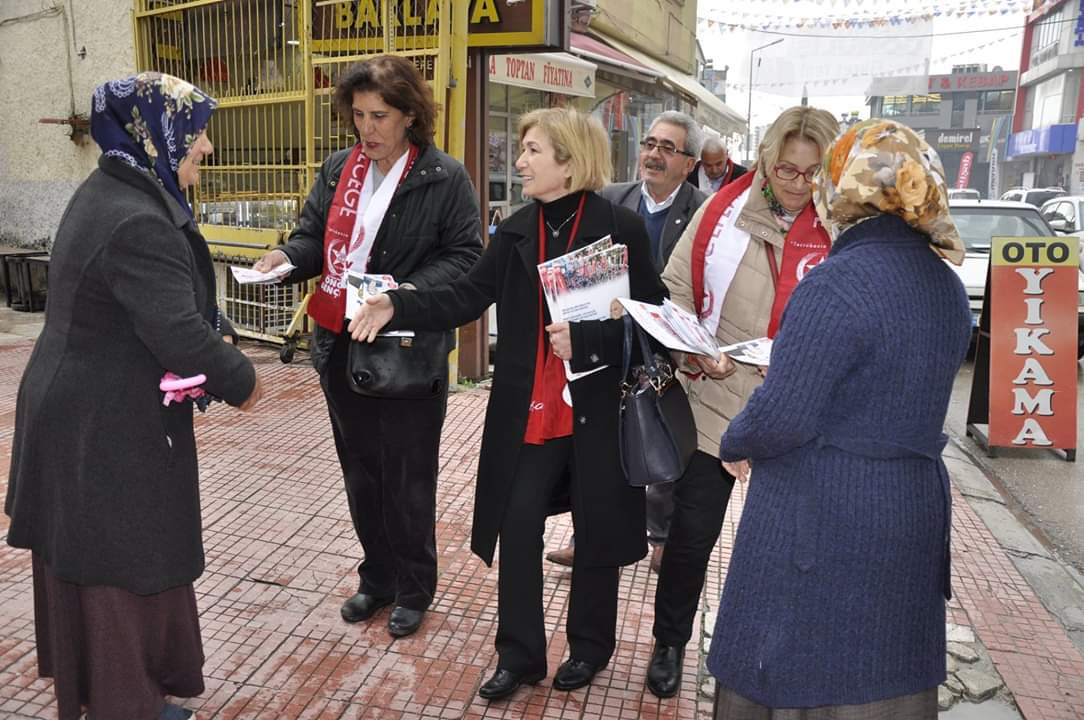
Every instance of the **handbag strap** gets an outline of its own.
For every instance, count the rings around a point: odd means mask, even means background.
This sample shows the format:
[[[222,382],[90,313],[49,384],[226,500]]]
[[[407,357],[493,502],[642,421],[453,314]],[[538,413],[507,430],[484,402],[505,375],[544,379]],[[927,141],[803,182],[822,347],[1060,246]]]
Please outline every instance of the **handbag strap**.
[[[624,325],[623,342],[622,382],[628,382],[630,366],[632,345],[633,321],[630,315],[626,312],[623,318]]]

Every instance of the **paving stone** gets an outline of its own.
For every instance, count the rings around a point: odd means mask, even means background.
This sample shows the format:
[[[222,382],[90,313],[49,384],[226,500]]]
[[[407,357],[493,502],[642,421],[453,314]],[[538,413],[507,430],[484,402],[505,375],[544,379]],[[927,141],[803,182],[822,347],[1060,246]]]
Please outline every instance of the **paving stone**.
[[[950,675],[956,672],[958,668],[958,663],[956,659],[950,654],[946,654],[946,670]]]
[[[715,681],[712,679],[707,679],[702,682],[700,686],[700,694],[709,699],[714,699],[715,693]]]
[[[978,661],[980,657],[977,651],[971,646],[958,642],[947,642],[947,650],[949,655],[962,662],[970,664]]]
[[[1001,680],[993,674],[972,668],[966,668],[959,671],[956,675],[964,686],[967,697],[974,702],[980,702],[994,695],[1003,684]]]
[[[971,643],[975,641],[975,635],[973,630],[969,627],[952,623],[946,623],[946,638],[948,642],[963,643]]]
[[[952,707],[956,702],[959,697],[943,685],[938,687],[938,707],[939,711],[945,711]]]
[[[710,651],[711,637],[709,636],[702,639],[702,650],[704,654],[708,654]]]
[[[965,691],[965,687],[954,674],[950,674],[942,685],[958,695],[962,695]]]

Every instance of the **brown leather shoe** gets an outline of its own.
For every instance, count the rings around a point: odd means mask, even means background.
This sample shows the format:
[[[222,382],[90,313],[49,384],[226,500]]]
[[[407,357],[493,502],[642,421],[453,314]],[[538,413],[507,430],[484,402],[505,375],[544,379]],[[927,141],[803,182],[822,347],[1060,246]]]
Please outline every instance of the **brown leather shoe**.
[[[574,545],[570,545],[566,547],[546,554],[546,560],[560,565],[572,567],[574,558]]]
[[[651,550],[650,567],[651,570],[658,574],[660,570],[665,546],[663,545],[653,545]]]

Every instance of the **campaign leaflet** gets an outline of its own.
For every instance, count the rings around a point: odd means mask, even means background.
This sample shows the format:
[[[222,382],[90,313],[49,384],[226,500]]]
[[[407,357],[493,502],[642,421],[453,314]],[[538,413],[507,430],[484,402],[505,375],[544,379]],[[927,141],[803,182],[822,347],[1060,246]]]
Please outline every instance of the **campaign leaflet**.
[[[367,298],[399,287],[392,275],[365,274],[348,269],[346,276],[347,287],[346,292],[345,317],[348,321],[353,319],[357,311]],[[380,332],[378,336],[391,337],[414,337],[414,332],[410,330]]]
[[[621,299],[620,303],[637,323],[646,332],[670,350],[707,356],[717,360],[720,355],[716,340],[700,323],[694,315],[667,299],[660,306],[628,299]]]
[[[614,300],[629,296],[627,247],[622,244],[614,245],[609,235],[594,243],[538,265],[540,280],[552,322],[568,322],[610,319],[610,307]],[[566,374],[569,380],[574,380],[601,369],[605,366],[581,373],[573,373],[566,362]]]

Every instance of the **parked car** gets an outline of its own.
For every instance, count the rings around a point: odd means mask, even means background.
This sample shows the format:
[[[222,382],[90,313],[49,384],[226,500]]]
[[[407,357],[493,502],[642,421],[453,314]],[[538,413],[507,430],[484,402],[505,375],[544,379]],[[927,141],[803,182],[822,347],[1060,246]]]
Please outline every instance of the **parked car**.
[[[1027,203],[1038,208],[1051,199],[1062,196],[1067,194],[1063,188],[1052,186],[1053,187],[1037,188],[1014,187],[1002,194],[1001,200]]]
[[[1055,232],[1035,206],[1024,202],[1001,201],[951,200],[949,208],[967,252],[962,266],[951,265],[961,279],[967,292],[973,319],[973,325],[977,328],[983,302],[992,236],[1009,236],[1031,237],[1040,236],[1055,236]],[[1078,357],[1084,357],[1084,270],[1078,267]]]
[[[1040,213],[1052,228],[1059,233],[1069,235],[1079,235],[1084,233],[1084,196],[1070,196],[1066,195],[1045,202],[1041,207]]]
[[[948,196],[949,200],[977,200],[981,199],[981,194],[979,190],[971,188],[965,188],[961,189],[955,188],[950,188],[948,191]]]

